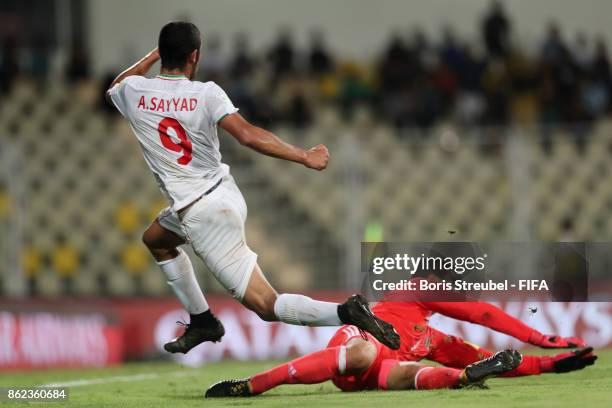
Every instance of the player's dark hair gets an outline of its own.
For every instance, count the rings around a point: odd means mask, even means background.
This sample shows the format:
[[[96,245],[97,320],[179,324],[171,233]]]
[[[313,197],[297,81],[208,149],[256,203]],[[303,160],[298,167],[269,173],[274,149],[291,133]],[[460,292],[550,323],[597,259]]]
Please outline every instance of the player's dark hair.
[[[187,62],[189,55],[195,50],[199,50],[201,45],[201,35],[199,30],[193,23],[178,21],[166,24],[161,30],[159,35],[158,46],[161,59],[161,63],[162,67],[170,69],[184,68]]]

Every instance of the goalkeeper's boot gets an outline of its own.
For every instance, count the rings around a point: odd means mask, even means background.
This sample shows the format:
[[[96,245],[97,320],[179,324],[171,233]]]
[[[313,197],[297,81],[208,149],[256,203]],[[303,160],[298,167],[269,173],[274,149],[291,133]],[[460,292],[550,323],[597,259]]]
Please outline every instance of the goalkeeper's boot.
[[[381,343],[394,350],[400,349],[400,337],[392,325],[380,319],[374,315],[370,309],[367,299],[363,295],[356,294],[348,298],[345,303],[338,306],[338,314],[342,323],[356,326],[358,328],[369,333]]]
[[[221,323],[213,314],[211,318],[205,325],[186,324],[178,321],[177,324],[184,325],[185,329],[184,333],[180,336],[165,344],[164,348],[167,352],[174,353],[181,353],[185,354],[198,345],[206,341],[215,342],[219,342],[225,333],[225,329]]]
[[[465,383],[476,383],[484,381],[488,378],[500,375],[515,369],[519,366],[522,360],[522,356],[518,351],[511,349],[500,351],[487,358],[474,363],[467,366],[464,371],[464,377]]]
[[[216,383],[209,387],[205,394],[205,398],[237,397],[248,397],[256,395],[250,390],[249,383],[249,379],[243,379],[239,380],[224,380]]]

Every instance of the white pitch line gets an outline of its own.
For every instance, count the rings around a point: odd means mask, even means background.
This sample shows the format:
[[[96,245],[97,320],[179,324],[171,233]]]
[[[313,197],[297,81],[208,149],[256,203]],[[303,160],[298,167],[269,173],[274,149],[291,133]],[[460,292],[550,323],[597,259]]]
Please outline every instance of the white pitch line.
[[[179,371],[171,372],[159,374],[155,373],[147,374],[139,374],[119,376],[104,377],[80,380],[70,381],[65,382],[51,383],[40,385],[37,387],[44,387],[55,388],[84,386],[120,382],[142,381],[155,379],[163,377],[169,377],[176,378],[190,376],[196,374],[195,372]]]

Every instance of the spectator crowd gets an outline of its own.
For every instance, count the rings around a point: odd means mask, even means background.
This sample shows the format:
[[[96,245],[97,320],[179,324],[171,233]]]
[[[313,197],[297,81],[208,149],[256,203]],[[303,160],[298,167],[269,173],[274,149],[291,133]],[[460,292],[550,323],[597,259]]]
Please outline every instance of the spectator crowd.
[[[323,32],[312,32],[308,50],[297,49],[289,28],[281,29],[277,39],[264,53],[252,52],[247,34],[238,34],[232,44],[225,44],[212,33],[206,33],[199,79],[213,80],[221,84],[247,117],[262,125],[285,123],[298,128],[310,126],[321,107],[336,106],[344,118],[350,119],[358,107],[365,107],[377,118],[382,118],[397,127],[429,127],[442,120],[451,119],[462,125],[505,125],[511,122],[539,123],[548,126],[564,123],[578,124],[578,132],[594,120],[610,112],[612,86],[607,46],[603,40],[579,33],[571,40],[567,39],[559,26],[550,22],[545,36],[535,50],[525,50],[515,44],[512,22],[499,2],[494,2],[481,21],[479,40],[468,42],[457,36],[451,27],[443,28],[440,41],[434,41],[418,28],[408,36],[399,31],[393,33],[377,59],[366,62],[344,61],[328,49]],[[17,76],[28,75],[42,81],[48,74],[48,51],[43,40],[32,42],[26,59],[20,53],[24,47],[14,37],[3,39],[0,56],[0,91],[8,93]],[[66,60],[65,75],[69,81],[85,80],[91,77],[90,60],[85,47],[75,46]]]

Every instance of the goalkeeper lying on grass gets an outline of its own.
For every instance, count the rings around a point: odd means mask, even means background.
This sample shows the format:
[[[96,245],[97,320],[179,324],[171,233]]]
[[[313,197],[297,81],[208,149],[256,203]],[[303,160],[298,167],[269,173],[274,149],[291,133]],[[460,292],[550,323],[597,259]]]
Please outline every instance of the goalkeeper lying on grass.
[[[331,339],[326,349],[312,353],[246,379],[221,381],[207,389],[206,397],[235,397],[256,395],[283,384],[314,384],[330,380],[343,391],[354,391],[370,389],[386,390],[456,388],[474,384],[482,386],[485,379],[494,376],[522,376],[546,373],[563,373],[581,369],[594,363],[597,357],[581,338],[566,338],[554,335],[544,335],[489,303],[479,302],[419,302],[399,300],[380,302],[372,310],[376,316],[392,324],[400,334],[401,344],[399,350],[392,350],[379,343],[371,336],[350,325],[342,326]],[[515,350],[507,350],[496,353],[473,345],[458,337],[445,334],[429,326],[429,317],[436,312],[457,319],[485,326],[530,344],[544,348],[582,348],[552,356],[523,356]],[[423,359],[435,361],[445,367],[426,366],[417,363]]]

